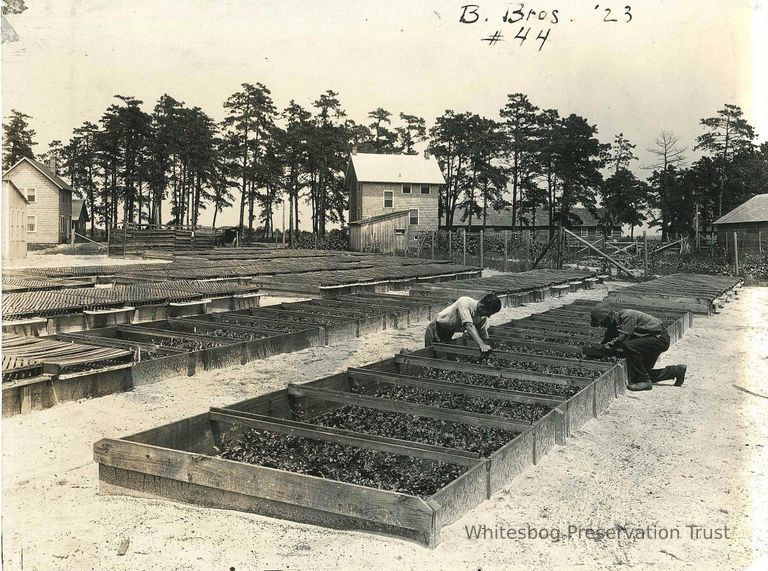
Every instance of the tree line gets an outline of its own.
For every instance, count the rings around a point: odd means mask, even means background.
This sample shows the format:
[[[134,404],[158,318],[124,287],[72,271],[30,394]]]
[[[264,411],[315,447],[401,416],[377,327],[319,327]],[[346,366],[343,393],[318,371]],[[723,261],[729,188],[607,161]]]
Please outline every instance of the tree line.
[[[218,214],[239,198],[239,228],[274,237],[276,212],[281,205],[287,206],[289,241],[299,226],[301,200],[311,205],[311,231],[323,237],[329,223],[345,224],[348,198],[343,179],[348,155],[352,147],[361,152],[415,154],[423,145],[438,161],[447,183],[440,192],[439,210],[444,226],[450,228],[458,220],[484,228],[489,209],[509,208],[509,226],[579,224],[573,208],[580,204],[595,214],[606,228],[624,224],[634,227],[646,222],[661,229],[662,239],[691,232],[698,212],[701,228],[768,185],[768,145],[755,146],[756,134],[738,106],[726,105],[713,116],[699,121],[702,131],[692,148],[702,156],[689,166],[686,159],[687,149],[672,132],[662,131],[648,150],[654,161],[646,166],[647,178],[635,175],[636,145],[618,132],[610,144],[599,141],[597,127],[582,116],[537,107],[522,93],[510,94],[495,118],[446,110],[429,130],[422,117],[378,108],[368,113],[366,121],[358,123],[348,117],[335,91],[325,91],[307,109],[293,100],[279,112],[266,85],[244,84],[223,102],[224,119],[217,122],[198,107],[189,107],[165,93],[148,113],[135,97],[117,95],[98,121],[81,124],[66,144],[54,140],[40,159],[54,160],[91,211],[91,233],[96,223],[109,228],[123,221],[197,228],[200,212],[212,207],[214,228]],[[33,158],[34,134],[26,114],[13,110],[4,126],[4,161],[8,167],[25,155]],[[537,210],[545,209],[547,221],[536,220]],[[163,219],[165,205],[170,204],[170,220]]]

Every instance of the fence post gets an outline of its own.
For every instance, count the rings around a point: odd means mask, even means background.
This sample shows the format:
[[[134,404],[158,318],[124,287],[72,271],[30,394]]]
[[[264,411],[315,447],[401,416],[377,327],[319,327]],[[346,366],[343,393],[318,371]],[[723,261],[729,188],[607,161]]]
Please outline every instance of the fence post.
[[[463,265],[467,266],[466,265],[466,229],[464,229],[462,233],[463,235]]]
[[[505,238],[504,253],[503,272],[507,272],[508,254],[509,231],[505,230]]]
[[[123,256],[121,257],[125,258],[126,256],[127,244],[127,225],[128,224],[124,223],[123,234]]]
[[[736,232],[733,233],[734,245],[735,270],[735,275],[738,276],[739,274],[739,267],[738,244],[738,236]]]
[[[482,228],[480,231],[479,237],[480,241],[480,264],[481,268],[484,267],[484,232]]]
[[[452,262],[452,231],[450,228],[448,231],[448,257]]]
[[[762,242],[761,231],[758,231],[758,239],[759,253],[762,254]]]
[[[647,280],[648,278],[648,249],[647,234],[645,230],[643,234],[644,250],[644,279]]]
[[[435,258],[435,232],[433,229],[431,237],[431,259],[434,260]]]

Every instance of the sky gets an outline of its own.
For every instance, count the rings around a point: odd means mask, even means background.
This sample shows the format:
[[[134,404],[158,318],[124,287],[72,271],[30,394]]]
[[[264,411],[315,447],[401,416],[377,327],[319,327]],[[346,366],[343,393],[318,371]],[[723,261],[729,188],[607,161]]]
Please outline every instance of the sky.
[[[307,107],[325,90],[336,90],[350,118],[363,123],[369,111],[378,107],[423,116],[430,127],[447,108],[496,118],[509,93],[524,92],[536,106],[582,115],[597,126],[601,142],[610,142],[619,131],[637,146],[636,172],[653,162],[646,150],[661,130],[675,132],[693,160],[695,139],[702,131],[698,120],[714,115],[726,103],[740,105],[763,141],[768,139],[768,92],[765,81],[768,30],[764,0],[646,0],[613,2],[576,0],[523,3],[478,0],[467,9],[468,0],[451,1],[309,0],[26,0],[28,11],[6,17],[21,39],[2,45],[2,107],[4,115],[14,108],[32,116],[40,154],[54,138],[67,141],[75,128],[85,121],[97,122],[116,94],[131,95],[144,101],[147,112],[164,92],[221,120],[224,100],[245,82],[266,84],[281,110],[293,99]],[[234,224],[238,215],[236,207],[219,215],[217,224]],[[200,218],[207,225],[213,216],[210,210]],[[521,8],[529,18],[519,22]]]

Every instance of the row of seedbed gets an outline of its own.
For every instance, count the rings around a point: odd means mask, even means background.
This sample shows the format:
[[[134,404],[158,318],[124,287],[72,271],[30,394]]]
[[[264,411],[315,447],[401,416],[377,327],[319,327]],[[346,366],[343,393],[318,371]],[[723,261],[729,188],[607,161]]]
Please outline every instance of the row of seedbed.
[[[119,442],[124,446],[137,447],[136,456],[151,455],[154,446],[161,447],[169,462],[182,461],[189,452],[207,455],[206,472],[216,474],[216,482],[204,483],[206,475],[201,475],[200,484],[221,488],[234,464],[217,464],[218,459],[243,463],[250,468],[236,468],[243,479],[274,482],[248,491],[269,515],[324,524],[334,518],[318,519],[318,512],[346,514],[342,525],[377,530],[434,544],[438,529],[504,485],[522,467],[541,458],[553,443],[558,442],[604,408],[621,391],[626,380],[623,366],[613,357],[596,353],[588,358],[582,349],[600,343],[602,330],[589,327],[589,311],[593,302],[580,302],[491,328],[493,353],[485,355],[463,340],[397,355],[393,358],[237,403],[226,408],[212,408],[206,420],[186,419],[178,424],[195,423],[202,439],[187,439],[184,443],[135,435]],[[419,523],[407,506],[419,499],[431,502],[432,523]],[[118,459],[110,458],[109,451],[116,441],[95,445],[97,460],[116,470],[124,467]],[[644,308],[674,329],[688,314]],[[283,511],[270,508],[270,500],[284,501],[287,496],[295,506]],[[216,505],[242,510],[240,498],[230,504],[219,498]],[[329,508],[336,494],[345,499]],[[275,475],[274,469],[285,472],[285,480]],[[302,492],[285,494],[293,486]]]
[[[418,443],[489,456],[611,368],[618,360],[611,356],[584,357],[581,347],[599,344],[603,330],[589,327],[589,304],[574,304],[492,328],[493,351],[488,357],[461,343],[438,346],[410,355],[398,355],[388,367],[391,371],[349,370],[347,385],[332,391],[322,388],[317,393],[310,384],[288,388],[292,396],[292,418],[305,424]],[[457,466],[404,457],[285,434],[234,427],[231,435],[222,439],[222,457],[300,473],[428,497],[462,472]],[[644,308],[670,326],[684,315],[680,312],[660,312]]]
[[[281,352],[281,341],[289,341],[285,350],[294,350],[318,343],[329,343],[391,327],[403,327],[412,321],[421,321],[431,316],[432,306],[427,302],[416,302],[405,297],[372,294],[368,296],[351,296],[346,300],[287,303],[274,306],[169,319],[136,325],[120,325],[74,333],[61,333],[53,345],[67,347],[67,342],[132,351],[136,362],[173,357],[183,353],[203,352],[228,347],[237,347],[264,340],[274,343],[273,354]],[[78,371],[103,369],[112,363],[89,359],[78,366]],[[45,353],[35,356],[38,360],[45,357]]]

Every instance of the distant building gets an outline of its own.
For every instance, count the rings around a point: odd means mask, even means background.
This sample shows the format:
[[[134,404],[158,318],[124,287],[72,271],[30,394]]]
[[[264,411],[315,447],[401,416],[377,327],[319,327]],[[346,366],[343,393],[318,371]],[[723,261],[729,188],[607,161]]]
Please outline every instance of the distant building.
[[[89,215],[86,207],[84,199],[72,199],[72,231],[85,237],[87,223],[90,221]]]
[[[713,223],[716,229],[717,245],[728,250],[729,254],[733,255],[734,247],[734,242],[737,242],[739,253],[759,254],[768,250],[768,193],[756,195],[720,218]],[[734,232],[737,237],[734,241]]]
[[[54,245],[67,242],[70,238],[72,214],[72,188],[51,169],[39,161],[25,157],[9,168],[3,175],[3,180],[11,181],[22,193],[28,201],[26,220],[26,239],[29,246]]]
[[[621,224],[606,228],[590,211],[583,207],[571,208],[572,222],[567,228],[582,238],[595,240],[604,236],[610,239],[618,239],[622,237],[622,231]],[[522,224],[516,224],[514,230],[531,230],[536,231],[538,239],[546,241],[548,237],[549,223],[548,210],[540,208],[535,210],[535,217],[529,210],[523,213],[524,220]],[[487,213],[485,230],[489,235],[498,231],[513,230],[511,207],[501,209],[489,209]],[[452,229],[469,229],[468,224],[469,220],[461,220],[462,213],[457,210]],[[479,231],[483,226],[482,214],[472,219],[472,231]]]
[[[26,231],[28,202],[24,195],[11,180],[3,180],[2,187],[3,196],[2,201],[2,244],[2,260],[9,260],[26,258],[27,250]]]
[[[434,231],[438,229],[438,204],[441,186],[446,184],[437,160],[419,155],[365,154],[352,152],[349,159],[344,179],[350,196],[349,220],[353,249],[386,252],[390,252],[407,243],[407,238],[417,232]]]

